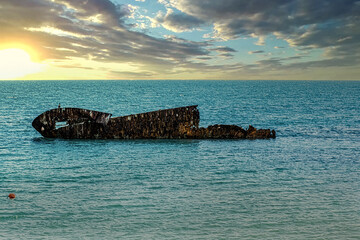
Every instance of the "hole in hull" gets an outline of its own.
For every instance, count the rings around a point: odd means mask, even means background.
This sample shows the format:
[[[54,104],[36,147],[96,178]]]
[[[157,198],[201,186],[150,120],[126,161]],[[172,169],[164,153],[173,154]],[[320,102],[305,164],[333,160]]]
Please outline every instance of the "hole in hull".
[[[60,122],[56,122],[55,127],[55,129],[59,129],[60,128],[69,126],[70,125],[66,122],[68,121],[64,121]]]

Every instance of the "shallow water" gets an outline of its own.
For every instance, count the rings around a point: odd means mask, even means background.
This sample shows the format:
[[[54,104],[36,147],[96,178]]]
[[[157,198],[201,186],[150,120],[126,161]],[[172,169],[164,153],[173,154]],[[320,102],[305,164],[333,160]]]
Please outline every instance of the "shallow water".
[[[276,81],[35,81],[17,82],[3,81],[0,86],[0,238],[39,239],[44,238],[67,239],[258,239],[358,239],[360,230],[360,82]],[[267,140],[74,140],[44,139],[30,124],[36,116],[49,109],[57,107],[60,102],[62,107],[78,107],[107,112],[117,116],[195,104],[199,105],[201,121],[200,125],[205,127],[212,124],[236,124],[245,127],[251,124],[258,128],[271,128],[277,130],[277,139]],[[17,194],[13,201],[6,198],[11,191]]]

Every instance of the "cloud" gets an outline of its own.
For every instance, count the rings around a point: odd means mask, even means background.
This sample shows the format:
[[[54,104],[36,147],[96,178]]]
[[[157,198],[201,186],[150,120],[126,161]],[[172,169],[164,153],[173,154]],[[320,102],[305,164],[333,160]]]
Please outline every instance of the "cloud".
[[[265,53],[265,51],[261,50],[257,50],[255,51],[249,51],[248,54],[254,54]]]
[[[222,46],[218,46],[220,47],[216,47],[211,49],[212,51],[216,51],[220,57],[225,58],[231,58],[235,56],[231,53],[238,52],[234,49],[229,47]]]
[[[310,0],[252,0],[254,1],[242,0],[207,1],[199,0],[167,0],[170,5],[187,14],[215,24],[216,31],[220,34],[229,37],[235,37],[240,34],[255,34],[259,36],[269,34],[276,31],[285,32],[290,32],[295,28],[312,24],[324,23],[328,21],[339,20],[344,20],[349,17],[356,17],[360,6],[357,0],[320,0],[315,3]]]
[[[327,58],[343,58],[350,57],[355,54],[359,57],[360,51],[354,51],[354,49],[360,50],[360,0],[320,0],[316,1],[310,0],[226,0],[222,1],[210,0],[162,0],[161,2],[169,7],[175,8],[183,13],[213,25],[213,29],[212,38],[225,40],[247,37],[259,38],[256,45],[265,45],[265,37],[273,35],[288,42],[291,47],[302,49],[324,49]]]
[[[126,4],[116,4],[121,1],[99,0],[0,0],[0,49],[15,43],[29,44],[37,54],[38,60],[56,62],[58,66],[75,66],[85,70],[90,67],[83,62],[96,62],[91,67],[95,71],[98,66],[103,66],[110,76],[127,76],[131,78],[155,78],[161,76],[173,76],[177,78],[199,76],[222,79],[251,76],[260,71],[264,74],[299,69],[312,70],[317,69],[359,66],[360,62],[360,1],[350,0],[249,0],[157,0],[167,8],[166,13],[160,13],[153,18],[139,7]],[[264,55],[262,50],[251,51],[247,50],[249,54],[261,54],[262,61],[245,63],[238,60],[238,64],[213,64],[225,61],[208,61],[223,57],[227,58],[232,57],[236,50],[225,46],[216,47],[214,42],[245,38],[254,38],[257,45],[266,45],[276,38],[283,41],[275,49],[286,48],[295,50],[299,53],[309,52],[309,58],[298,57],[278,58]],[[201,27],[211,27],[212,32],[206,32],[205,36],[212,37],[204,41],[190,41],[177,35],[156,37],[152,29],[145,32],[137,32],[134,26],[145,28],[151,19],[155,25],[161,26],[176,33],[197,30]],[[119,69],[107,67],[113,63],[127,65],[130,69]],[[84,59],[80,65],[72,65],[73,59]],[[312,49],[318,50],[317,55],[310,58]],[[184,33],[182,37],[191,37],[192,34]],[[272,50],[279,54],[279,50]]]
[[[234,55],[230,53],[221,53],[220,56],[224,58],[232,58]]]
[[[190,31],[204,24],[205,22],[195,17],[182,13],[174,13],[174,12],[171,8],[167,9],[167,13],[165,15],[161,12],[157,15],[153,21],[155,25],[161,25],[165,28],[171,31],[176,32],[181,32]]]
[[[142,79],[151,78],[154,74],[154,73],[147,71],[140,71],[136,72],[126,71],[111,71],[109,74],[111,79]]]
[[[213,59],[210,57],[198,57],[197,59],[201,60],[205,60],[205,61]]]
[[[157,38],[143,33],[131,31],[125,22],[131,13],[125,5],[117,5],[108,0],[99,1],[95,0],[80,1],[60,0],[55,1],[33,0],[2,0],[0,4],[0,24],[1,28],[0,45],[4,45],[20,41],[30,45],[38,52],[40,60],[64,61],[76,58],[81,58],[89,60],[108,63],[112,62],[133,64],[142,68],[146,71],[156,71],[166,74],[181,63],[191,65],[192,57],[205,57],[210,53],[206,48],[209,44],[202,42]],[[90,19],[97,16],[97,22]]]
[[[223,53],[238,52],[234,49],[229,47],[217,47],[215,48],[210,49],[216,51],[222,53]]]

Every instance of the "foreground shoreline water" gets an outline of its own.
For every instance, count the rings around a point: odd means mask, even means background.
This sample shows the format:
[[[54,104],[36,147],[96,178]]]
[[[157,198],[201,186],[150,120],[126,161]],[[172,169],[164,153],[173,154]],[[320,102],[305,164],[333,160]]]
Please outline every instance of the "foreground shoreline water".
[[[359,226],[360,132],[360,82],[277,82],[167,81],[134,82],[110,81],[88,81],[50,82],[33,81],[0,83],[0,139],[0,191],[3,196],[0,200],[0,238],[39,239],[49,238],[60,239],[100,239],[293,239],[357,239]],[[62,106],[76,106],[112,113],[116,116],[126,116],[136,112],[144,112],[189,104],[199,104],[202,128],[219,123],[246,126],[251,123],[260,128],[276,128],[277,138],[269,140],[166,140],[71,140],[42,138],[31,125],[32,120],[44,110],[56,107],[60,101]],[[12,201],[6,197],[11,191],[17,195]]]

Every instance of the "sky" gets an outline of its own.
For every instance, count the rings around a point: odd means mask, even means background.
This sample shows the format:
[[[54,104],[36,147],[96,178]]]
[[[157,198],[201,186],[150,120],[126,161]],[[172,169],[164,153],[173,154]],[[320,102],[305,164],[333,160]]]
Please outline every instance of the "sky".
[[[0,80],[10,80],[15,79],[26,80],[129,79],[171,79],[266,80],[360,80],[360,0],[186,0],[0,0]]]

